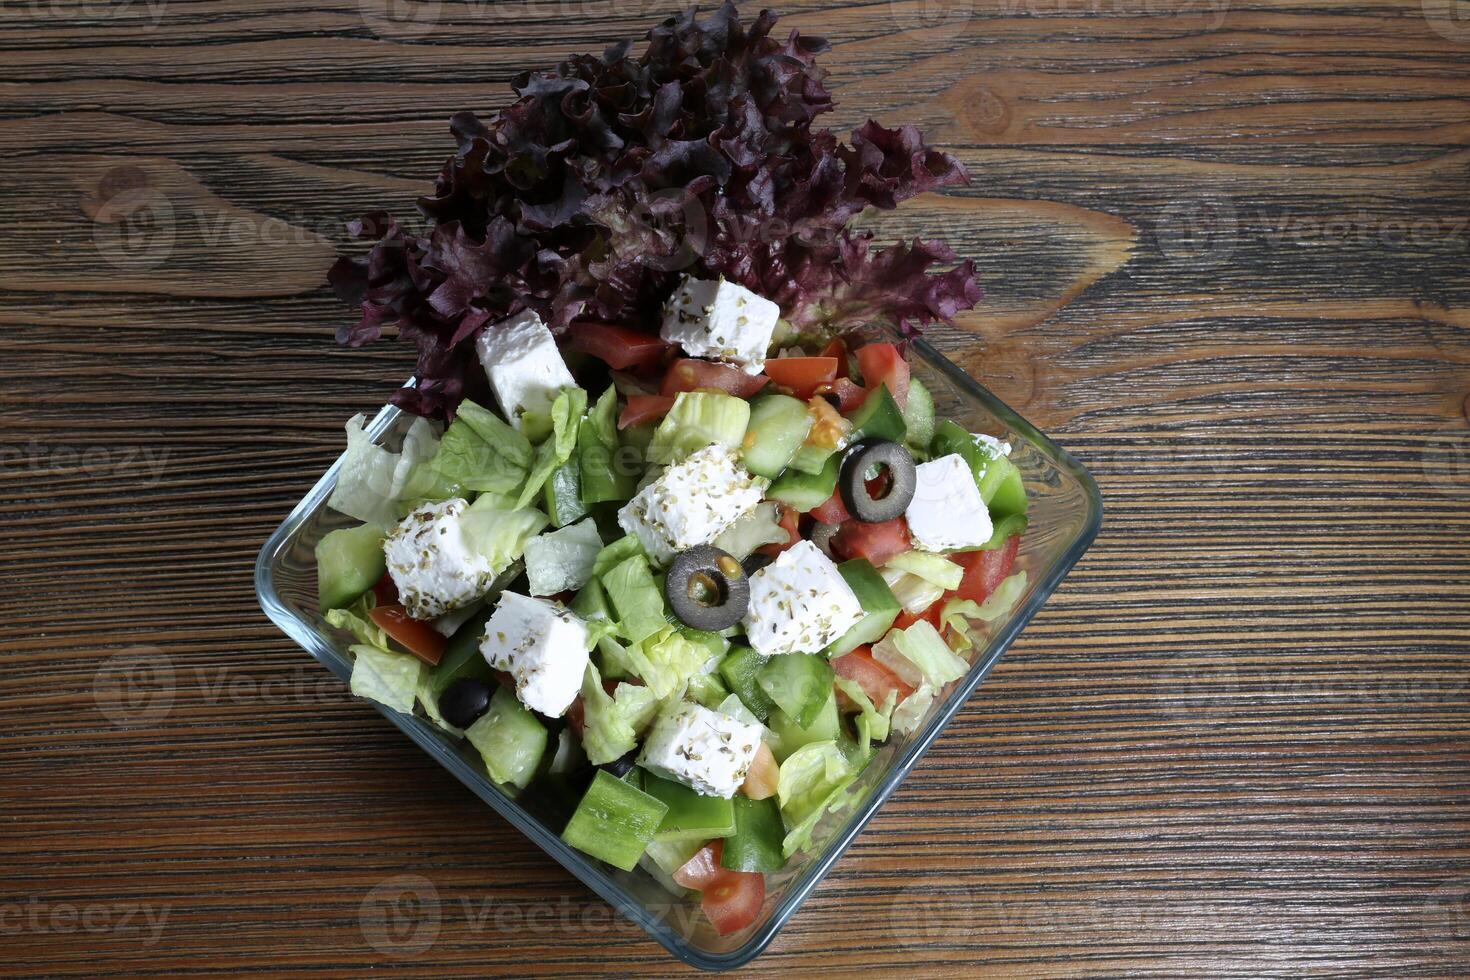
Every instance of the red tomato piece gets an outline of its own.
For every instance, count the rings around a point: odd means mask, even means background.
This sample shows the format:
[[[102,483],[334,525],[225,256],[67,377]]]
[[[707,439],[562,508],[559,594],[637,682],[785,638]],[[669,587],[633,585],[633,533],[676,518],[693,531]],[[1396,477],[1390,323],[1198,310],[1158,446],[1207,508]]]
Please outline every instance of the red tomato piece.
[[[850,558],[865,558],[875,566],[880,566],[890,559],[911,549],[910,536],[905,519],[900,517],[889,521],[878,523],[865,523],[854,520],[842,524],[832,541],[833,549]]]
[[[900,702],[914,691],[900,677],[872,657],[869,646],[863,646],[831,661],[831,665],[838,676],[848,678],[857,683],[875,706],[881,705],[889,691],[896,691],[896,702]]]
[[[839,378],[829,384],[818,386],[817,395],[834,395],[838,400],[838,410],[845,414],[849,414],[856,410],[865,400],[869,391],[847,378]]]
[[[758,872],[742,872],[725,870],[722,877],[703,890],[701,908],[719,936],[730,935],[748,926],[757,919],[765,898],[764,875]]]
[[[672,408],[675,398],[659,395],[630,395],[624,408],[619,417],[617,425],[620,430],[661,418]]]
[[[378,606],[395,605],[400,605],[400,598],[396,584],[389,573],[385,571],[381,578],[371,587]]]
[[[390,637],[420,659],[431,665],[437,665],[443,656],[446,639],[425,622],[412,619],[402,605],[380,605],[371,610],[369,614],[371,620]]]
[[[927,621],[938,630],[940,626],[940,616],[945,599],[941,598],[919,614],[915,615],[905,611],[900,612],[894,624],[894,628],[901,629],[906,629],[922,620]]]
[[[961,598],[982,603],[1011,572],[1020,545],[1020,535],[1008,539],[1000,548],[953,556],[967,570],[955,594]]]
[[[832,497],[809,512],[818,522],[836,526],[852,519],[846,507],[839,490],[833,493]]]
[[[837,357],[814,357],[787,357],[768,360],[765,366],[765,373],[774,383],[790,389],[797,398],[805,400],[811,397],[821,385],[834,382],[838,367]]]
[[[579,740],[582,738],[585,726],[585,704],[582,696],[578,695],[568,708],[564,716],[568,726]]]
[[[840,337],[835,337],[826,344],[820,352],[820,356],[827,357],[834,357],[839,361],[839,365],[845,365],[847,353],[847,346],[845,341]]]
[[[780,516],[778,520],[779,526],[788,533],[788,541],[781,544],[769,544],[761,546],[758,551],[774,559],[778,557],[783,552],[801,540],[799,525],[799,512],[780,504]]]
[[[686,358],[674,361],[665,374],[660,391],[661,395],[670,397],[679,393],[704,389],[717,389],[742,398],[749,398],[765,386],[768,379],[761,375],[750,375],[734,367],[707,361]]]
[[[886,385],[900,408],[906,407],[911,369],[895,345],[887,343],[872,343],[858,349],[856,355],[866,388],[870,391],[876,390],[879,385]]]
[[[728,872],[721,867],[723,839],[715,839],[695,853],[686,863],[674,872],[673,877],[676,882],[684,887],[702,891]]]
[[[657,335],[625,327],[588,321],[574,321],[568,328],[563,340],[564,346],[571,350],[588,353],[615,369],[651,366],[659,361],[670,346]]]

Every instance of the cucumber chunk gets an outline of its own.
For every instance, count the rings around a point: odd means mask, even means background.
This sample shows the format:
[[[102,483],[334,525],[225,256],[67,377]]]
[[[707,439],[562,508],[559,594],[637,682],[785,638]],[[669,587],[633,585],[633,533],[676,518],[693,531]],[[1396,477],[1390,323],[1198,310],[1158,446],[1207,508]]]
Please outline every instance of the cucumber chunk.
[[[668,809],[666,804],[604,770],[599,770],[562,834],[562,839],[573,847],[625,871],[633,870],[653,839]]]
[[[548,731],[527,708],[521,705],[512,691],[501,686],[492,697],[489,711],[466,730],[466,738],[480,752],[491,779],[523,789],[533,778],[548,744]]]
[[[867,616],[830,645],[825,652],[831,658],[841,656],[861,646],[879,641],[889,630],[902,608],[881,574],[866,559],[855,559],[839,564],[838,570],[854,593]]]
[[[775,481],[767,492],[767,498],[781,502],[800,512],[806,512],[826,502],[835,491],[840,471],[841,455],[833,452],[819,473],[813,474],[802,472],[794,467],[786,471]]]
[[[805,403],[785,395],[773,394],[758,398],[752,402],[749,425],[743,443],[743,463],[752,473],[771,479],[777,478],[801,448],[813,424],[813,420]]]
[[[854,427],[851,437],[852,444],[869,439],[880,439],[902,443],[907,433],[907,428],[902,411],[886,385],[882,385],[869,394],[861,406],[850,415]]]
[[[777,707],[771,713],[766,723],[774,738],[771,748],[778,762],[782,762],[799,748],[810,743],[837,739],[841,733],[840,719],[834,691],[829,690],[826,701],[817,713],[816,720],[809,726],[801,727],[784,711]]]
[[[768,697],[800,727],[809,727],[815,723],[827,700],[833,695],[834,670],[824,657],[806,654],[773,655],[756,674],[757,682]]]
[[[359,527],[335,530],[323,537],[316,547],[319,598],[321,610],[347,607],[376,583],[387,569],[383,549],[384,532],[375,526],[366,524]]]
[[[934,435],[936,421],[935,414],[935,406],[932,394],[917,378],[911,378],[906,405],[903,412],[903,417],[907,428],[906,443],[911,450],[926,452]]]

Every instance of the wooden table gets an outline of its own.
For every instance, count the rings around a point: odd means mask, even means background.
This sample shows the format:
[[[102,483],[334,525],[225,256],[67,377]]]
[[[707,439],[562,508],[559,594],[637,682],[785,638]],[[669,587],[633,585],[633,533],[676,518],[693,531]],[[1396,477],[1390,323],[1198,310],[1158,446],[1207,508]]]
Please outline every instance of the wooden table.
[[[1470,151],[1470,24],[1443,0],[1322,6],[1221,0],[786,3],[791,25],[832,37],[837,128],[877,118],[918,123],[970,165],[975,184],[882,221],[886,233],[938,232],[979,263],[988,301],[936,338],[956,359],[1091,466],[1108,502],[1104,534],[992,678],[751,973],[1264,975],[1354,970],[1396,976],[1470,973]],[[688,972],[517,835],[265,622],[250,574],[258,546],[340,449],[344,418],[376,407],[412,367],[407,348],[337,349],[331,335],[347,315],[322,284],[345,218],[382,205],[406,213],[449,151],[448,115],[505,104],[512,73],[640,31],[672,2],[425,3],[384,20],[382,0],[325,3],[16,1],[0,4],[0,320],[4,325],[3,669],[0,673],[0,969],[12,975],[282,973],[356,977],[380,968],[432,975]],[[433,884],[416,921],[437,923],[415,959],[389,957],[370,941],[380,885],[406,873]],[[120,240],[107,208],[120,190],[147,193],[166,220],[142,240]]]

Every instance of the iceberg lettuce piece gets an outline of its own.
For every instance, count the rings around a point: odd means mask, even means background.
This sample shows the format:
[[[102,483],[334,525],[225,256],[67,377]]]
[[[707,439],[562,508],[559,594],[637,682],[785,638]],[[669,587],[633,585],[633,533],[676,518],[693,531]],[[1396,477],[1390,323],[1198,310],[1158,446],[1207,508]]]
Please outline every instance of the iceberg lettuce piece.
[[[965,571],[961,566],[938,554],[919,550],[912,550],[889,559],[883,567],[904,571],[946,591],[959,588]]]
[[[658,699],[652,690],[642,686],[620,683],[612,695],[607,694],[602,685],[601,677],[594,665],[589,664],[582,683],[584,722],[582,744],[589,760],[595,765],[610,763],[637,748],[639,734],[651,723],[658,710]]]
[[[662,593],[654,579],[650,565],[644,556],[634,556],[617,564],[600,577],[620,627],[620,635],[629,643],[639,643],[668,627]]]
[[[898,735],[909,735],[916,729],[927,713],[935,698],[935,690],[926,683],[916,689],[895,708],[891,720],[891,732]]]
[[[576,447],[577,433],[586,409],[587,393],[579,388],[567,388],[560,391],[553,404],[550,419],[551,431],[547,437],[535,450],[516,503],[517,508],[526,507],[538,496],[556,469],[568,461]]]
[[[424,419],[416,419],[405,435],[402,452],[393,453],[373,443],[366,430],[366,417],[360,413],[346,423],[347,449],[336,483],[327,505],[339,512],[386,530],[391,529],[399,520],[399,501],[405,495],[411,474],[420,462],[435,455],[440,445],[432,423]]]
[[[950,599],[941,609],[941,625],[949,628],[954,639],[951,644],[960,650],[968,650],[974,645],[970,635],[973,619],[989,623],[1009,613],[1024,592],[1027,582],[1027,572],[1019,571],[1003,580],[983,603],[976,603],[972,600]]]
[[[411,713],[424,673],[424,663],[413,655],[388,652],[375,646],[359,644],[350,648],[354,661],[350,682],[350,690],[353,695],[371,700],[402,713]]]
[[[904,610],[912,615],[920,615],[932,605],[943,597],[945,589],[909,572],[886,565],[878,572]]]
[[[589,518],[559,530],[543,533],[529,540],[525,547],[525,565],[529,583],[529,594],[533,596],[550,596],[564,591],[581,589],[592,579],[594,563],[603,546],[601,538],[594,521]]]
[[[489,561],[494,573],[498,575],[522,557],[529,540],[549,524],[549,518],[541,511],[530,508],[515,509],[508,497],[493,493],[482,493],[463,514],[461,526],[469,547]]]
[[[873,741],[882,742],[886,740],[890,730],[891,718],[896,706],[896,689],[890,688],[881,706],[875,706],[859,684],[850,678],[839,676],[835,678],[835,686],[847,696],[860,709],[859,721],[864,723],[866,736]]]
[[[874,659],[898,675],[906,684],[915,687],[925,684],[936,689],[965,675],[971,665],[950,649],[938,632],[928,621],[920,620],[905,630],[892,629],[880,643],[874,645],[871,652]]]
[[[788,832],[783,844],[783,854],[788,858],[797,851],[810,846],[812,833],[823,815],[850,802],[855,797],[847,790],[858,774],[834,740],[809,743],[796,750],[781,763],[777,795],[783,820]]]
[[[668,413],[659,424],[648,447],[647,459],[654,463],[671,464],[698,450],[713,444],[720,444],[733,451],[740,448],[750,421],[750,404],[745,400],[723,392],[696,391],[679,393]]]

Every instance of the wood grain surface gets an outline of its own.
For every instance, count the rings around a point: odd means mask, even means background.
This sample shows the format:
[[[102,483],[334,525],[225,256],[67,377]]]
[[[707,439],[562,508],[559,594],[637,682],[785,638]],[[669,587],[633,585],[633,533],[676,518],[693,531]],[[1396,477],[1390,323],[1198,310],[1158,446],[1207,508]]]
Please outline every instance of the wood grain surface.
[[[1094,469],[1109,508],[1102,537],[957,720],[750,975],[1468,975],[1470,960],[1470,19],[1463,2],[1309,3],[1257,0],[792,0],[789,23],[833,38],[834,126],[913,120],[969,164],[975,184],[883,218],[883,233],[938,233],[979,264],[988,300],[936,343]],[[287,4],[270,0],[0,1],[0,539],[0,973],[17,976],[686,974],[690,972],[532,847],[272,627],[258,610],[250,576],[259,545],[339,451],[345,417],[376,408],[412,367],[407,348],[337,349],[331,335],[346,316],[322,283],[346,218],[381,205],[406,214],[450,150],[448,115],[504,105],[513,73],[638,32],[676,6],[663,0]],[[117,202],[144,200],[158,221],[124,236]],[[381,905],[402,882],[430,885],[415,908]]]

